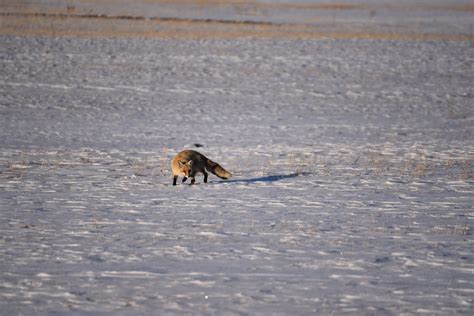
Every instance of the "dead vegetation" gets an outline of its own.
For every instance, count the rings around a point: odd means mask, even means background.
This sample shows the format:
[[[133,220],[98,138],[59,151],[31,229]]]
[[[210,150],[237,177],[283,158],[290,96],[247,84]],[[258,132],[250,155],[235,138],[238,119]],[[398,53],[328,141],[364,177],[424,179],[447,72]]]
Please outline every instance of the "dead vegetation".
[[[227,39],[250,38],[303,39],[321,39],[325,38],[342,39],[375,39],[398,40],[435,40],[468,41],[474,40],[474,34],[450,34],[425,32],[405,27],[397,28],[393,26],[367,23],[361,26],[347,25],[338,21],[323,21],[317,18],[295,23],[276,23],[266,19],[252,19],[253,15],[265,17],[265,10],[274,10],[285,11],[289,10],[304,11],[340,11],[361,10],[366,11],[368,19],[376,15],[377,10],[403,10],[414,9],[394,5],[381,7],[356,4],[334,3],[305,4],[291,3],[262,3],[251,1],[157,1],[156,6],[170,5],[174,6],[172,10],[177,10],[182,5],[186,8],[198,7],[205,11],[209,6],[230,6],[240,13],[240,19],[182,18],[176,17],[133,15],[120,10],[113,14],[100,10],[89,10],[90,6],[83,5],[79,2],[75,5],[57,5],[25,4],[8,1],[0,5],[0,35],[59,37],[63,36],[86,37],[133,37],[175,39]],[[472,6],[453,6],[438,7],[415,7],[416,10],[439,10],[474,11]],[[116,11],[113,2],[105,2],[105,6],[110,5]]]
[[[308,153],[299,153],[293,152],[287,154],[286,161],[270,158],[262,167],[261,171],[262,175],[266,175],[277,169],[288,168],[296,175],[309,174],[356,176],[389,177],[398,177],[418,179],[428,177],[442,177],[448,180],[468,180],[472,178],[473,159],[466,156],[455,156],[443,154],[430,153],[420,150],[413,152],[408,151],[399,155],[383,153],[384,149],[369,149],[363,154],[358,154],[355,152],[347,153],[343,150],[339,153],[324,157],[320,155]],[[333,158],[330,156],[337,156]]]

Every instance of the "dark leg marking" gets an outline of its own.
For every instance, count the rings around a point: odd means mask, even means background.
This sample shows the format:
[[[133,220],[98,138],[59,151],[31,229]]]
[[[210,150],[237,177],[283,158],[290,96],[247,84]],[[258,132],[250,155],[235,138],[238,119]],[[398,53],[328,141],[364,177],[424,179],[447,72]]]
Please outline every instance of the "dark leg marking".
[[[175,186],[178,178],[178,176],[174,176],[173,179],[173,186]]]

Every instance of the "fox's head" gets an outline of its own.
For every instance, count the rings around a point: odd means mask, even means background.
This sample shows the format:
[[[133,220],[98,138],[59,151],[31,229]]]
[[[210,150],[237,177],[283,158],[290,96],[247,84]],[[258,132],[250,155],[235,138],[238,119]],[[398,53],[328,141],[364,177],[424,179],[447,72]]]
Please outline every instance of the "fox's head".
[[[192,168],[192,165],[193,161],[191,160],[187,161],[178,161],[178,165],[182,174],[182,176],[187,177],[189,177],[190,172]]]

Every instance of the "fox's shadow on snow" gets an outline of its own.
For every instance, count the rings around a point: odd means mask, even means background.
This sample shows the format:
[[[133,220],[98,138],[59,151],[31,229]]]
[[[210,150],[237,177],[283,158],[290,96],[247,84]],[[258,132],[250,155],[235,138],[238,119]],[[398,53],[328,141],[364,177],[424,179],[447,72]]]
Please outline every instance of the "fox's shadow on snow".
[[[310,175],[310,173],[305,172],[301,172],[299,173],[295,173],[283,175],[272,175],[261,177],[252,178],[244,179],[235,179],[229,180],[215,181],[210,182],[212,183],[244,183],[249,184],[259,182],[265,182],[269,183],[287,179],[295,178],[297,177]]]

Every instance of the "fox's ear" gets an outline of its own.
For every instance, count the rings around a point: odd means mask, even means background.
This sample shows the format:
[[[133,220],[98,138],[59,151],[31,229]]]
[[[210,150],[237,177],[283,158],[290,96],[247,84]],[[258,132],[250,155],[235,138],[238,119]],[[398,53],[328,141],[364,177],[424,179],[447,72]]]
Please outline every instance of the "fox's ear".
[[[191,159],[190,161],[187,162],[189,163],[187,163],[189,167],[191,167],[193,162]]]
[[[178,161],[178,165],[181,169],[184,165],[185,164],[181,161]]]

